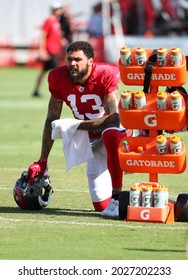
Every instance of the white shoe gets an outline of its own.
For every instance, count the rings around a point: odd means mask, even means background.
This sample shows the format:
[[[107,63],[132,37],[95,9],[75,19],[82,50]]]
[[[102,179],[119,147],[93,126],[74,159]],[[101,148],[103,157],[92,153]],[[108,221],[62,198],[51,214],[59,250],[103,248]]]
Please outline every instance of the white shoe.
[[[103,216],[112,217],[119,217],[119,201],[112,198],[109,204],[106,209],[101,212],[102,217]]]

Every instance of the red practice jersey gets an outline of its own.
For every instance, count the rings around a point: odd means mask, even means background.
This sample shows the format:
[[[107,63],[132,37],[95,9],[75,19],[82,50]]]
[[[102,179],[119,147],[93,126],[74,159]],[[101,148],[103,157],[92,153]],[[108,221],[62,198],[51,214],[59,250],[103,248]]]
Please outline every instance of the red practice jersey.
[[[67,65],[62,66],[54,69],[50,72],[48,77],[49,89],[53,97],[58,99],[62,99],[71,109],[73,114],[76,119],[85,120],[90,120],[102,117],[105,113],[103,104],[104,96],[112,92],[118,88],[118,84],[120,80],[119,70],[117,66],[104,63],[94,63],[92,71],[90,76],[84,86],[77,84],[73,83],[69,78],[68,69]]]
[[[46,34],[47,35],[46,40],[46,47],[47,51],[51,54],[57,54],[60,52],[61,46],[61,41],[62,37],[61,32],[61,27],[59,22],[57,18],[49,17],[48,17],[44,23],[42,29]]]

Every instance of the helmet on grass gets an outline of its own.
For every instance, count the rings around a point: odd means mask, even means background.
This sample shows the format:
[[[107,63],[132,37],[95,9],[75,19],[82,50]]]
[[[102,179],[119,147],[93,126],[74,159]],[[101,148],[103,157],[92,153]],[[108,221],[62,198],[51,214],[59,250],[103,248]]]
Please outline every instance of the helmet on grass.
[[[50,179],[48,175],[44,175],[42,179],[37,178],[36,176],[32,185],[29,184],[29,178],[26,170],[21,175],[21,176],[16,182],[13,189],[13,193],[14,199],[17,204],[21,209],[30,210],[38,210],[48,206],[50,202],[50,197],[53,192],[51,185]]]

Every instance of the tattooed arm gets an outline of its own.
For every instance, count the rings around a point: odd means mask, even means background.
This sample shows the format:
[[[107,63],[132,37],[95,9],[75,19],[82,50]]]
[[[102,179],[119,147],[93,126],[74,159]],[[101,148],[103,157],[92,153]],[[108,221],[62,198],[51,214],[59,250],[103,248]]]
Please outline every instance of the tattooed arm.
[[[52,130],[51,123],[55,120],[59,119],[60,117],[63,105],[63,101],[55,98],[51,97],[49,102],[48,111],[44,127],[43,134],[42,145],[41,154],[41,158],[46,159],[48,158],[50,152],[54,142],[51,138],[51,132]]]
[[[120,120],[118,110],[118,106],[119,98],[117,90],[116,90],[111,93],[107,95],[105,95],[104,100],[104,108],[106,115],[100,118],[96,119],[83,121],[79,126],[78,129],[83,130],[85,130],[95,132],[99,132],[109,127],[119,127],[120,123]]]

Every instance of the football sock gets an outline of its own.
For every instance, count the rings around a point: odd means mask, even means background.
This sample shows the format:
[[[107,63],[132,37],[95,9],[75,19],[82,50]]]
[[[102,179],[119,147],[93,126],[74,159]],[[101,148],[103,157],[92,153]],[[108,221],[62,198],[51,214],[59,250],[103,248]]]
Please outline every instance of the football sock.
[[[120,192],[112,191],[112,198],[116,200],[120,200],[119,199]]]

